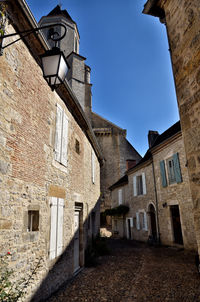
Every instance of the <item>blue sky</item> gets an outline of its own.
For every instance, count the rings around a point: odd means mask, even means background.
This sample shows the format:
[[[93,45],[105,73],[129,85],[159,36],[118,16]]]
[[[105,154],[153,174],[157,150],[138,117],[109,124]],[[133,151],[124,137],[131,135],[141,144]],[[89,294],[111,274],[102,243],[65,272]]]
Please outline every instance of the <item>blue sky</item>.
[[[147,136],[149,130],[157,130],[160,134],[177,121],[179,117],[173,78],[165,26],[156,18],[142,14],[143,6],[147,0],[62,0],[62,9],[66,9],[78,26],[80,37],[80,55],[87,57],[86,64],[92,68],[91,76],[93,99],[93,111],[121,127],[127,130],[127,138],[140,154],[144,155],[148,147]],[[56,0],[40,1],[42,0],[26,0],[37,21],[39,21],[40,17],[49,13],[60,1]]]

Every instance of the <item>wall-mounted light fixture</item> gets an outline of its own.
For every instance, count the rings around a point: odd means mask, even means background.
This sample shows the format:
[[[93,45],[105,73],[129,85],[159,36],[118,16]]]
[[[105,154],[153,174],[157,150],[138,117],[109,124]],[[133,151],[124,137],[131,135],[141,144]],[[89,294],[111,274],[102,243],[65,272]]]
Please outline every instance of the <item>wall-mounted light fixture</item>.
[[[166,208],[168,206],[167,203],[168,202],[166,202],[162,204],[163,208]]]
[[[32,33],[37,32],[42,29],[49,28],[49,39],[55,42],[55,46],[51,50],[47,50],[44,54],[40,56],[42,65],[43,76],[53,91],[59,84],[62,84],[66,76],[67,72],[69,68],[68,64],[63,53],[57,46],[57,42],[61,40],[65,37],[67,29],[63,24],[52,24],[28,30],[20,32],[0,36],[0,50],[1,56],[3,53],[3,49],[13,44]],[[20,38],[4,46],[3,45],[3,39],[14,36],[20,35]],[[54,26],[60,26],[64,28],[64,33],[60,37],[59,33],[54,30]]]

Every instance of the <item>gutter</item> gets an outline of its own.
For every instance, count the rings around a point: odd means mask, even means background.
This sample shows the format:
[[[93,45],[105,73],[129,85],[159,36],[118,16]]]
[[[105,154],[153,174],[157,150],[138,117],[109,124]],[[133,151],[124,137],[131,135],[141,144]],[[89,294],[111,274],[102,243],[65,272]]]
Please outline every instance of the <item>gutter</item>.
[[[152,170],[153,174],[154,186],[155,195],[156,203],[156,214],[157,226],[158,242],[160,245],[160,229],[159,222],[158,207],[158,200],[157,189],[156,185],[155,172],[154,163],[152,159]]]
[[[18,0],[18,2],[20,5],[27,18],[30,23],[30,24],[33,28],[37,28],[38,26],[38,24],[29,7],[26,1],[24,0]],[[46,40],[42,32],[40,30],[38,35],[37,33],[37,36],[45,50],[48,50],[49,48],[48,42]]]

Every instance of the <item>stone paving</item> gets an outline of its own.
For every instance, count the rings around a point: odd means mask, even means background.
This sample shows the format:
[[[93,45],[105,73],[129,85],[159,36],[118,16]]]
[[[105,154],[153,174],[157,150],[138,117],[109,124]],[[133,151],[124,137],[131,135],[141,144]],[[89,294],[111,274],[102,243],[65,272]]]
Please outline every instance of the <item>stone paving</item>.
[[[194,255],[181,249],[162,247],[150,247],[146,245],[132,241],[108,239],[108,244],[111,250],[111,255],[98,258],[98,266],[84,269],[71,283],[64,287],[48,300],[48,302],[146,302],[196,302],[200,301],[200,277],[197,272],[194,260]]]

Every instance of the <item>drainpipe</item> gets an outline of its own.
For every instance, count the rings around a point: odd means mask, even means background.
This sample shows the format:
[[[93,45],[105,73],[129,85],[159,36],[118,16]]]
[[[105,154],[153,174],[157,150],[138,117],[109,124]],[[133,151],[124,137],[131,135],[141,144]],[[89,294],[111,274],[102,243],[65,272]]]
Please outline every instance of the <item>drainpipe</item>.
[[[159,223],[158,208],[158,201],[157,190],[156,185],[155,172],[153,158],[152,161],[152,169],[153,173],[154,185],[155,194],[156,204],[156,214],[157,224],[158,238],[158,242],[160,245],[160,230]]]

